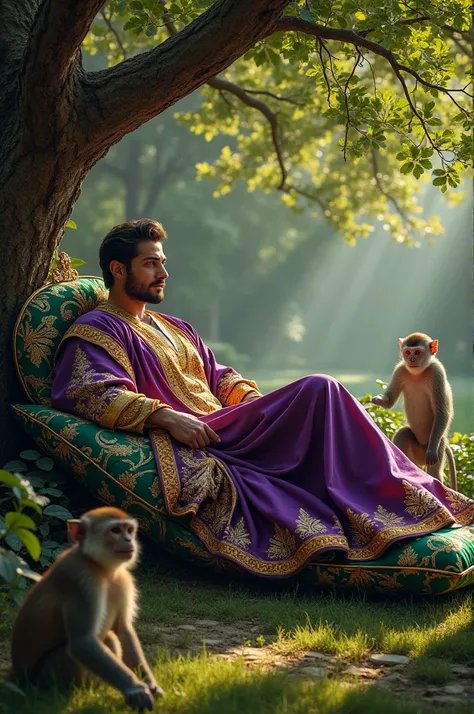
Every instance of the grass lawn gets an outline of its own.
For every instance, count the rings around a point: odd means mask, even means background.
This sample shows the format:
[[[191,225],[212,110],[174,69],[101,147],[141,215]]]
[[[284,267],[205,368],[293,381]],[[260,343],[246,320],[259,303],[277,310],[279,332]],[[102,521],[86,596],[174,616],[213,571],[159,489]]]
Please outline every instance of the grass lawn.
[[[290,590],[284,585],[238,583],[174,562],[166,556],[154,555],[151,546],[147,546],[143,563],[137,571],[141,595],[138,629],[149,660],[167,697],[157,702],[154,711],[169,714],[396,714],[427,714],[432,711],[447,714],[472,714],[474,690],[473,590],[436,599],[399,601],[345,593],[320,593],[310,596]],[[91,685],[75,691],[69,699],[57,693],[40,693],[32,688],[23,696],[10,692],[3,683],[0,687],[0,711],[18,714],[85,714],[126,713],[122,696],[104,685]],[[9,634],[14,611],[2,605],[7,612],[0,625],[2,664],[6,664]],[[373,653],[392,653],[409,656],[409,662],[390,666],[372,662]]]

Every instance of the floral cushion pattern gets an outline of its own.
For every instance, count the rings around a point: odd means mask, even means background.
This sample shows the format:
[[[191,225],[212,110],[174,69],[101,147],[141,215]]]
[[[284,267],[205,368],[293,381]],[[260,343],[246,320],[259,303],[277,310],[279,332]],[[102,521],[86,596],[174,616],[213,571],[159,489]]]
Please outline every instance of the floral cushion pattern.
[[[136,517],[143,532],[167,552],[193,564],[203,565],[233,576],[257,577],[246,573],[236,565],[210,552],[191,530],[189,516],[173,517],[166,512],[150,441],[147,437],[111,431],[84,420],[58,411],[49,407],[55,354],[66,330],[80,315],[94,308],[108,296],[102,279],[93,277],[82,277],[69,282],[46,285],[31,296],[20,313],[14,333],[14,348],[17,371],[27,396],[33,404],[13,404],[14,412],[22,426],[43,452],[49,455],[102,502],[123,508]],[[325,586],[333,588],[354,588],[403,594],[439,594],[474,584],[474,526],[443,529],[433,534],[394,545],[376,561],[348,563],[341,552],[326,553],[292,579],[305,588]]]
[[[102,279],[93,277],[85,277],[65,283],[52,284],[42,287],[31,296],[20,313],[14,332],[14,350],[17,372],[27,395],[32,402],[50,406],[51,386],[54,369],[54,357],[65,332],[80,315],[93,309],[101,302],[106,301],[108,293]]]
[[[39,448],[82,482],[88,490],[103,502],[123,508],[136,517],[143,532],[168,552],[190,562],[207,566],[214,570],[236,576],[255,577],[245,573],[237,566],[210,553],[190,529],[188,517],[171,517],[165,510],[153,453],[148,438],[104,429],[84,420],[38,405],[14,405],[14,411],[26,431],[33,437]],[[379,560],[367,562],[347,562],[342,553],[332,552],[319,557],[294,578],[306,589],[324,586],[335,588],[349,588],[405,594],[439,594],[474,584],[474,526],[443,529],[430,535],[395,544]]]

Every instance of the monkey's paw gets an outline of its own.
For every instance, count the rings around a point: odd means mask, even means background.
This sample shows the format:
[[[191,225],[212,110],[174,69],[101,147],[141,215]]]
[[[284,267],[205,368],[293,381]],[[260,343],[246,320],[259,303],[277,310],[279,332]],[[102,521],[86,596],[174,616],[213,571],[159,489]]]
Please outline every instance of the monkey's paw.
[[[124,692],[127,703],[132,709],[135,709],[141,712],[146,709],[152,712],[154,705],[154,698],[148,686],[141,683],[132,687]]]
[[[429,447],[426,452],[425,461],[427,466],[431,466],[435,464],[439,461],[438,450],[438,449],[430,447]]]
[[[385,396],[383,395],[377,395],[371,399],[372,404],[373,404],[380,407],[385,407],[385,409],[388,405],[388,402]]]
[[[153,696],[158,697],[164,696],[165,694],[164,690],[155,682],[148,682],[148,687]]]

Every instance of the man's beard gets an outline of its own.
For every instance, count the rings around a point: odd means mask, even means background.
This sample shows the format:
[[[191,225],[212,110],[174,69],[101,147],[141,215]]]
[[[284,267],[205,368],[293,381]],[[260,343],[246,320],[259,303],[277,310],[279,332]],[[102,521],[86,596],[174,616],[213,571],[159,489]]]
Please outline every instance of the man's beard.
[[[163,300],[164,296],[163,292],[160,293],[152,289],[152,285],[156,285],[156,283],[152,284],[147,287],[145,287],[143,283],[138,282],[132,272],[127,272],[127,276],[125,281],[124,288],[125,293],[132,299],[146,303],[158,304]]]

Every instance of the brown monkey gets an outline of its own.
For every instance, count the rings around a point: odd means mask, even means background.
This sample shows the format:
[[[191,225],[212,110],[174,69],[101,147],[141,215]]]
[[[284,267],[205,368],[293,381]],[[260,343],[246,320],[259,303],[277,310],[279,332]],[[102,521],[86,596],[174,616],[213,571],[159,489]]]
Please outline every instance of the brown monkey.
[[[372,403],[389,409],[395,404],[401,394],[403,394],[405,412],[408,424],[397,431],[392,440],[417,466],[428,465],[428,474],[442,481],[446,456],[449,464],[451,488],[457,490],[457,478],[453,454],[448,442],[448,433],[453,417],[453,402],[451,388],[443,365],[437,358],[438,340],[432,340],[428,335],[421,333],[414,333],[399,339],[402,358],[395,368],[385,394],[374,397]]]
[[[140,710],[153,708],[154,695],[162,695],[163,691],[157,684],[146,660],[133,624],[137,607],[135,582],[130,570],[137,560],[138,548],[136,537],[138,523],[119,508],[101,507],[87,512],[81,518],[68,521],[68,531],[75,544],[61,555],[32,588],[20,610],[13,628],[11,652],[13,679],[41,684],[71,685],[80,683],[88,670],[122,692],[129,706]],[[145,682],[140,681],[133,670],[138,669]]]

